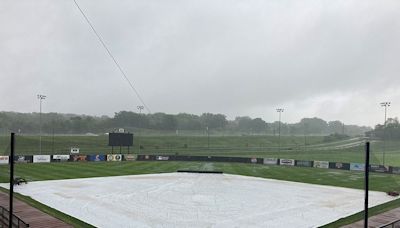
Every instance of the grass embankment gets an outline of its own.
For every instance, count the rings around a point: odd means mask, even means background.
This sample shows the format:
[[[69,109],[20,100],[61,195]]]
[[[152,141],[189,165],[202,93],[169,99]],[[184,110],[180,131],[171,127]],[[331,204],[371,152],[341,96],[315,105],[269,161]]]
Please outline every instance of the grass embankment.
[[[197,151],[207,149],[209,144],[211,149],[230,149],[234,148],[241,149],[255,149],[259,148],[272,149],[277,149],[279,145],[278,137],[274,136],[211,136],[209,139],[205,136],[138,136],[134,135],[134,145],[131,149],[131,152],[139,152],[139,143],[144,148],[140,151],[167,151],[171,150],[176,151]],[[42,152],[45,154],[50,154],[54,152],[61,153],[69,153],[71,147],[79,147],[82,153],[108,153],[112,150],[108,145],[108,136],[104,135],[100,136],[42,136]],[[23,136],[17,135],[16,140],[16,145],[19,152],[27,154],[36,154],[39,149],[39,136]],[[281,136],[281,143],[282,147],[291,147],[292,149],[304,146],[304,137],[290,136]],[[306,144],[311,145],[323,143],[325,137],[319,136],[308,136]],[[0,144],[3,149],[9,144],[9,137],[5,136],[0,136]],[[127,152],[126,147],[122,151]],[[120,148],[114,148],[116,151]]]
[[[279,149],[279,142],[278,137],[272,136],[216,136],[210,137],[210,148],[208,148],[208,138],[204,136],[145,136],[139,137],[135,136],[134,142],[135,146],[129,150],[132,153],[138,153],[138,140],[143,147],[140,151],[141,154],[148,154],[171,155],[175,154],[186,155],[227,156],[288,158],[302,160],[317,160],[347,162],[364,162],[364,151],[363,140],[356,138],[331,142],[324,142],[324,136],[281,136],[281,149]],[[108,142],[107,136],[54,136],[44,136],[42,139],[42,154],[70,154],[70,147],[79,147],[82,154],[106,154],[111,152],[111,148],[107,146]],[[372,149],[371,160],[372,164],[383,164],[383,148],[385,147],[385,165],[400,166],[400,142],[388,141],[384,147],[383,142],[373,142],[371,148]],[[17,136],[16,141],[16,152],[21,155],[38,154],[39,148],[39,136]],[[0,154],[9,154],[9,137],[0,136]],[[119,153],[119,148],[114,148],[114,153]],[[126,147],[121,153],[128,153]]]

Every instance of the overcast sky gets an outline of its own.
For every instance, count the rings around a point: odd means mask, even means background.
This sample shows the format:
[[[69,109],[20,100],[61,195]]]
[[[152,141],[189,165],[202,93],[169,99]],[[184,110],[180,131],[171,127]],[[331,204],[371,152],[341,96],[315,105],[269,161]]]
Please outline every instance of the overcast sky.
[[[277,119],[276,108],[285,108],[281,121],[296,122],[305,117],[320,117],[326,120],[340,120],[348,124],[373,125],[384,122],[384,109],[378,105],[383,101],[392,101],[388,117],[398,116],[400,112],[400,36],[400,0],[291,1],[277,0],[104,0],[77,0],[131,80],[152,112],[178,113],[183,112],[198,114],[205,112],[222,113],[232,119],[236,116],[260,117],[269,122]],[[47,97],[43,104],[43,112],[73,113],[112,116],[116,111],[125,110],[136,111],[140,102],[119,72],[74,4],[73,0],[1,0],[0,7],[0,111],[39,112],[39,103],[35,95],[44,93]]]

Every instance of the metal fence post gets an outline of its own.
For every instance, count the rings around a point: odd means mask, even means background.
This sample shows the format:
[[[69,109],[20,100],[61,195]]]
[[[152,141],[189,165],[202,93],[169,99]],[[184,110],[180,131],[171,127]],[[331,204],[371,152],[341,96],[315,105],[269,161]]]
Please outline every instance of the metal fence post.
[[[366,142],[365,153],[365,193],[364,212],[364,228],[368,228],[368,200],[369,182],[369,164],[370,146],[370,142]]]
[[[9,203],[9,228],[12,228],[13,216],[13,194],[14,176],[14,153],[15,137],[15,133],[11,133],[11,143],[10,148],[11,146],[11,151],[9,159],[10,169],[10,186]]]

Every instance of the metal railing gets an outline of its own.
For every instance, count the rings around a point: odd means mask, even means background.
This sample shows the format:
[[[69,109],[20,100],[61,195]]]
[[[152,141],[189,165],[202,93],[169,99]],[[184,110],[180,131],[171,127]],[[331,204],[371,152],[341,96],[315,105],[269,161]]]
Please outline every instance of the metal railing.
[[[392,222],[379,227],[380,228],[400,228],[400,219]]]
[[[9,211],[5,208],[1,206],[0,207],[0,227],[9,227]],[[26,223],[17,216],[13,214],[12,221],[12,227],[19,228],[26,228],[30,226],[28,225],[30,224]]]

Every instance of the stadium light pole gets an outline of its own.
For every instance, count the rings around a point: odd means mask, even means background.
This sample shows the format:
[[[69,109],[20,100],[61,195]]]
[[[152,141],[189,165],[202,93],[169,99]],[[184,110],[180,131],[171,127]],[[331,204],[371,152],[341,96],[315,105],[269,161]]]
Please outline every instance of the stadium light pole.
[[[307,131],[306,126],[306,125],[305,121],[303,125],[304,129],[304,152],[306,152],[307,148],[306,147],[307,143],[306,132]]]
[[[38,94],[37,97],[38,100],[39,98],[40,108],[39,118],[40,123],[39,132],[39,153],[42,154],[42,101],[47,97],[44,95]]]
[[[279,142],[279,147],[278,151],[280,152],[281,148],[281,114],[284,110],[283,108],[279,108],[275,110],[279,113],[279,121],[278,125],[279,124],[278,128]]]
[[[208,147],[208,151],[210,148],[210,140],[209,127],[208,126],[206,127],[207,133],[207,137]]]
[[[387,114],[387,108],[390,107],[391,103],[392,102],[382,102],[379,104],[383,107],[384,107],[385,112],[384,113],[384,125],[383,123],[384,130],[383,141],[383,145],[382,162],[384,166],[385,164],[385,160],[386,144],[386,130]]]
[[[139,115],[141,119],[141,112],[144,108],[144,106],[137,106],[138,111],[139,109]],[[139,145],[138,154],[140,154],[140,150],[141,144],[140,146],[139,134],[138,137],[138,143]],[[140,130],[137,132],[140,133]]]

